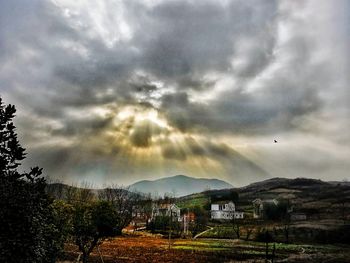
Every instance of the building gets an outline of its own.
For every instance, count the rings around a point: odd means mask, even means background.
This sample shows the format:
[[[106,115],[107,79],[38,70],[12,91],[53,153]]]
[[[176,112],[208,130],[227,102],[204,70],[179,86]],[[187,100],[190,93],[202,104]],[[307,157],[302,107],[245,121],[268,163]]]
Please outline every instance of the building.
[[[211,205],[211,219],[223,220],[242,219],[244,218],[244,213],[235,210],[235,204],[232,202],[224,203],[226,202],[220,202],[212,204]]]
[[[139,226],[143,226],[150,222],[151,220],[152,214],[152,210],[151,206],[147,204],[148,205],[142,204],[144,205],[134,205],[132,209],[132,220],[130,224],[134,226],[138,225]]]
[[[173,221],[177,221],[180,222],[182,221],[181,215],[180,211],[181,212],[180,208],[174,204],[168,203],[166,204],[156,204],[153,206],[152,213],[152,218],[154,218],[158,216],[166,216],[171,217]]]
[[[266,200],[262,200],[258,198],[252,201],[253,205],[253,217],[257,219],[260,218],[260,219],[264,217],[264,206],[270,205],[274,206],[278,206],[279,203],[278,200],[274,199]]]
[[[188,212],[184,214],[183,217],[184,220],[191,223],[195,222],[196,218],[196,215],[192,212]]]
[[[183,227],[183,231],[185,234],[189,234],[189,228],[190,224],[195,222],[196,218],[196,215],[192,212],[188,212],[184,214],[183,213],[182,219]]]

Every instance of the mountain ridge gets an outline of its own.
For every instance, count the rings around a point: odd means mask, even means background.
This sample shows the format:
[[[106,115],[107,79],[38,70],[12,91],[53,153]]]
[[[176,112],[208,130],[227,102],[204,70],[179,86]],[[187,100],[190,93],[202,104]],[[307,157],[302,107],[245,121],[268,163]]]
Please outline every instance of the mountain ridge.
[[[151,180],[145,180],[139,181],[129,185],[130,190],[132,190],[144,193],[149,193],[157,195],[172,194],[176,196],[182,196],[187,195],[192,193],[201,192],[210,189],[218,189],[234,188],[231,184],[219,179],[199,178],[192,177],[184,175],[174,175],[176,176],[164,177],[159,179]]]

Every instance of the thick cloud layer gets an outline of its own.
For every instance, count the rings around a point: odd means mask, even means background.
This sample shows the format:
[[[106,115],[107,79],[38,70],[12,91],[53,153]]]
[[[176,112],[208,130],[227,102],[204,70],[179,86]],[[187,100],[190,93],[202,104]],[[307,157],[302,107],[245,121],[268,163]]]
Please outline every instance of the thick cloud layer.
[[[347,0],[274,1],[246,0],[225,1],[156,0],[116,1],[17,0],[0,2],[0,91],[6,102],[15,104],[18,109],[17,125],[19,134],[29,153],[25,166],[40,164],[49,176],[68,182],[88,180],[100,186],[112,182],[127,184],[142,179],[156,178],[180,173],[192,176],[221,178],[236,186],[273,176],[298,177],[302,176],[334,180],[349,179],[350,160],[349,111],[349,53],[350,35],[349,22],[350,6]]]

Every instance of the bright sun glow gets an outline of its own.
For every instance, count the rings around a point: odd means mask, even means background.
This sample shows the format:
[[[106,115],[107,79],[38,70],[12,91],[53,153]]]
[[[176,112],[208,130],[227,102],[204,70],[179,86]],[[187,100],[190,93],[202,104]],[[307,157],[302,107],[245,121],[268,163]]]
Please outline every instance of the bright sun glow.
[[[155,124],[161,128],[164,128],[169,129],[170,127],[168,124],[167,120],[155,109],[151,108],[152,109],[146,109],[141,107],[129,106],[120,110],[116,116],[117,120],[117,121],[122,122],[127,120],[133,118],[135,123],[144,122],[142,121],[147,121],[152,123]]]

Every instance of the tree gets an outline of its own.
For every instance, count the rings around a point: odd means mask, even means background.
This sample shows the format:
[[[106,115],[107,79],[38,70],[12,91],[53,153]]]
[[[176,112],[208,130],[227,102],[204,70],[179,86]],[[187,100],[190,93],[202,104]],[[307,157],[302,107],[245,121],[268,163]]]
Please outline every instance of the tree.
[[[247,241],[249,240],[252,233],[253,233],[254,227],[253,225],[245,224],[244,227],[246,234],[245,240]]]
[[[282,220],[288,216],[289,202],[286,200],[279,200],[279,202],[277,204],[273,203],[268,203],[264,204],[264,215],[266,219],[271,220]]]
[[[55,247],[58,252],[63,251],[63,248],[65,243],[70,236],[70,235],[72,231],[72,224],[73,206],[69,204],[68,204],[62,200],[55,200],[51,205],[53,211],[52,216],[52,221],[56,227],[55,231],[54,231],[50,233],[50,237],[53,241],[51,246]]]
[[[103,238],[115,236],[118,234],[118,229],[115,227],[118,223],[118,216],[117,212],[114,207],[110,202],[104,201],[97,201],[99,202],[87,203],[76,203],[74,209],[72,223],[72,234],[79,249],[82,253],[82,259],[83,263],[88,262],[89,255],[93,250],[103,239]]]
[[[256,236],[257,241],[261,242],[265,242],[265,262],[268,262],[268,260],[270,257],[272,262],[274,261],[275,253],[275,245],[274,243],[272,253],[273,254],[269,255],[269,243],[274,242],[274,238],[270,232],[266,229],[262,229],[264,230],[258,232],[257,237]]]
[[[189,210],[195,215],[194,222],[192,223],[190,223],[190,227],[189,228],[193,236],[195,236],[199,233],[205,230],[208,223],[208,212],[203,208],[199,206],[194,206],[196,207],[193,207]]]
[[[239,220],[235,219],[235,218],[234,214],[233,217],[231,221],[232,223],[233,230],[236,235],[237,239],[240,239],[241,235],[240,234],[241,229],[241,225]]]
[[[0,97],[0,262],[55,262],[55,259],[60,249],[60,245],[56,241],[54,233],[57,233],[57,228],[53,217],[52,202],[45,192],[46,183],[42,175],[42,169],[35,167],[28,172],[19,173],[18,168],[25,157],[25,150],[20,144],[17,137],[16,130],[13,120],[15,116],[16,110],[13,105],[4,106]]]
[[[235,206],[233,210],[232,208],[230,214],[232,226],[237,239],[240,239],[241,237],[241,224],[240,220],[236,218]],[[237,191],[231,190],[229,194],[230,200],[233,202],[237,202],[239,198]]]
[[[141,196],[137,193],[131,192],[127,189],[122,188],[117,186],[107,188],[103,189],[99,194],[99,199],[104,200],[110,202],[115,209],[118,217],[116,228],[119,236],[122,232],[122,229],[129,225],[132,220],[134,215],[133,211],[141,200]]]
[[[54,199],[59,200],[63,200],[64,198],[65,190],[65,186],[61,181],[57,180],[51,180],[50,178],[46,178],[47,185],[46,187],[46,191],[50,197],[51,196]]]

